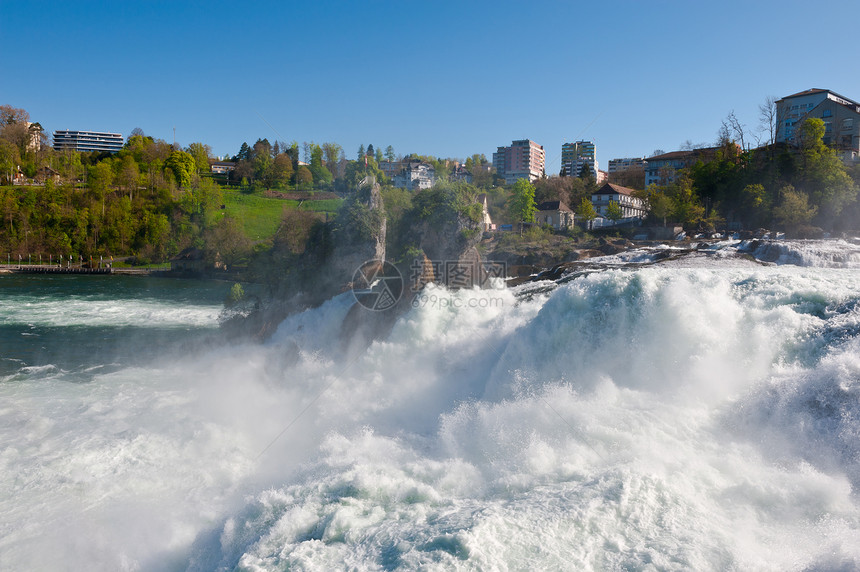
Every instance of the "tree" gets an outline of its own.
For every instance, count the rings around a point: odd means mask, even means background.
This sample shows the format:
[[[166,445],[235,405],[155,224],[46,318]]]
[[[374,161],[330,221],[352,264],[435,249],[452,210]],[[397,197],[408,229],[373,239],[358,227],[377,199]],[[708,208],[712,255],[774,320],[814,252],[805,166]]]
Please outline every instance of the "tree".
[[[696,224],[705,216],[705,208],[700,204],[695,192],[692,181],[688,175],[682,172],[675,182],[667,190],[671,200],[672,208],[671,214],[678,221],[688,226]]]
[[[779,99],[775,96],[767,96],[764,102],[759,105],[759,129],[765,133],[767,137],[767,145],[772,146],[775,142],[779,124],[781,119],[778,115],[778,109],[776,103]]]
[[[296,172],[296,182],[297,190],[303,187],[308,188],[313,184],[313,175],[310,169],[306,165],[301,165]]]
[[[389,145],[386,148],[385,152],[385,156],[386,160],[390,162],[394,162],[396,157],[393,146]]]
[[[664,228],[666,225],[666,220],[668,216],[672,211],[672,201],[664,192],[655,192],[649,196],[648,202],[650,206],[650,211],[656,218],[661,219]]]
[[[828,147],[822,142],[826,131],[824,122],[817,118],[808,118],[802,122],[798,131],[798,141],[800,146],[801,166],[798,183],[801,188],[806,191],[813,204],[819,207],[819,213],[828,219],[827,222],[840,213],[845,206],[856,199],[857,189],[834,149]]]
[[[94,198],[101,203],[102,214],[104,215],[105,209],[105,198],[113,181],[114,175],[110,165],[109,161],[102,161],[88,168],[87,185],[91,191]]]
[[[292,161],[289,155],[282,153],[275,157],[273,163],[271,171],[272,176],[271,185],[275,187],[283,188],[288,185],[294,173]]]
[[[512,219],[519,222],[522,232],[523,223],[533,221],[536,208],[535,199],[535,186],[527,179],[522,178],[515,181],[512,190],[512,195],[509,205],[509,211]]]
[[[339,176],[338,167],[340,156],[343,151],[341,146],[338,143],[322,143],[323,160],[326,167],[336,179]]]
[[[782,201],[780,205],[774,208],[774,217],[790,231],[795,231],[801,226],[807,224],[815,215],[817,211],[817,207],[808,205],[808,197],[805,193],[795,190],[790,184],[781,189],[780,193],[782,197]]]
[[[323,150],[319,145],[311,144],[311,153],[310,170],[313,176],[313,180],[319,185],[332,183],[333,178],[332,174],[323,164]]]
[[[738,119],[732,110],[722,122],[718,135],[720,145],[724,145],[731,142],[735,142],[739,144],[742,149],[746,149],[745,134],[745,127]]]
[[[606,218],[607,218],[613,221],[613,226],[619,220],[623,217],[623,212],[620,206],[616,201],[610,200],[610,201],[607,207]]]
[[[358,154],[357,157],[358,161],[362,161],[363,162],[366,155],[366,152],[364,144],[361,144],[358,150]]]
[[[196,165],[193,157],[189,154],[183,151],[173,151],[168,157],[165,163],[165,168],[169,168],[172,172],[175,178],[177,184],[181,187],[188,187],[191,183],[192,174],[195,172]]]
[[[374,145],[370,144],[369,144],[366,151],[366,155],[369,157],[375,157]]]
[[[237,161],[249,161],[251,157],[251,150],[249,146],[246,142],[243,142],[238,153],[234,159]]]
[[[190,145],[184,150],[193,157],[197,174],[198,173],[210,171],[209,160],[212,155],[212,150],[210,146],[199,142],[188,144]]]
[[[597,213],[592,203],[589,199],[583,197],[579,205],[576,210],[576,216],[585,221],[588,229],[591,229],[591,222],[597,217]]]
[[[14,171],[20,163],[20,154],[17,146],[10,142],[0,138],[0,181],[5,179],[10,183],[14,175]]]
[[[130,199],[133,200],[133,193],[140,181],[140,174],[138,166],[131,155],[127,155],[122,158],[117,179],[118,184],[125,189]]]

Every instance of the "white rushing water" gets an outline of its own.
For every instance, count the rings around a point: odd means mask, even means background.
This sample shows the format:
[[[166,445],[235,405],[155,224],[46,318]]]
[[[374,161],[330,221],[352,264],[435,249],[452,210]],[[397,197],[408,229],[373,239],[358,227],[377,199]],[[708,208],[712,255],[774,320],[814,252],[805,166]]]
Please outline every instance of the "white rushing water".
[[[339,327],[353,300],[348,293],[285,321],[269,344],[212,348],[169,361],[94,374],[88,383],[71,383],[62,376],[19,375],[0,384],[0,570],[391,570],[395,569],[736,570],[856,570],[860,561],[860,272],[835,264],[765,266],[716,254],[637,269],[613,269],[584,276],[543,294],[525,295],[534,285],[491,291],[430,290],[425,302],[401,318],[389,335],[364,350],[344,351]]]

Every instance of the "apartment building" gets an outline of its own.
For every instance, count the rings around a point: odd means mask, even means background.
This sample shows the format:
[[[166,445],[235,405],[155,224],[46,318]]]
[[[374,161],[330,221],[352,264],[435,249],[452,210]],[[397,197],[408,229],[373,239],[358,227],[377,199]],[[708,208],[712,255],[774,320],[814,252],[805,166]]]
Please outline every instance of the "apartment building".
[[[532,182],[545,174],[545,153],[544,148],[533,141],[527,139],[513,141],[510,146],[497,148],[497,152],[493,153],[493,164],[498,175],[503,176],[506,184],[512,184],[518,179],[527,179]]]
[[[645,159],[645,183],[646,187],[651,184],[664,185],[674,182],[677,170],[689,168],[698,161],[708,162],[714,159],[716,155],[717,147],[696,149],[676,151],[653,156]]]
[[[821,118],[825,126],[824,143],[835,148],[844,159],[860,159],[860,104],[836,93],[826,89],[813,88],[784,97],[776,102],[776,142],[796,144],[797,124],[810,117]]]
[[[599,171],[596,156],[596,151],[594,142],[590,141],[578,141],[571,143],[563,143],[562,148],[561,160],[562,164],[562,175],[567,176],[585,176],[589,175],[598,178]],[[585,174],[582,170],[586,170]]]
[[[646,165],[645,159],[641,158],[618,158],[612,159],[608,162],[608,173],[611,174],[622,172],[634,168],[640,168],[644,169]]]

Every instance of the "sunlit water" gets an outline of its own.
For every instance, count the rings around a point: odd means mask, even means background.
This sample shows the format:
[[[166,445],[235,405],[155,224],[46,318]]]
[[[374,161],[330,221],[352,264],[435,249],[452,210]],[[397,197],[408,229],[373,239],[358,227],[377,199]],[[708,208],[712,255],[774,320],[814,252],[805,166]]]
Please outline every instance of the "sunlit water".
[[[578,570],[855,570],[860,564],[860,273],[844,256],[826,263],[804,244],[808,265],[763,265],[718,251],[647,267],[624,266],[586,275],[547,292],[530,284],[508,290],[429,292],[435,297],[402,317],[388,336],[365,349],[349,349],[339,327],[353,300],[348,293],[285,321],[266,345],[210,342],[226,287],[125,283],[89,293],[80,276],[58,285],[47,278],[0,278],[0,570],[566,569]]]

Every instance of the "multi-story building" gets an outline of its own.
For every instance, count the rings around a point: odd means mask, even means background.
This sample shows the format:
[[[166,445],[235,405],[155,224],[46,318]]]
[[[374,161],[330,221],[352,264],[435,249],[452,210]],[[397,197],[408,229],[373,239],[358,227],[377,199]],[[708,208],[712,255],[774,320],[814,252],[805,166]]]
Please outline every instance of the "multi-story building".
[[[543,147],[528,139],[513,141],[510,147],[497,147],[497,152],[493,153],[493,164],[498,175],[503,176],[506,184],[512,184],[518,179],[527,179],[532,182],[545,174],[545,152]]]
[[[663,185],[674,182],[677,170],[689,168],[698,161],[708,162],[714,159],[716,155],[717,147],[677,151],[656,155],[645,159],[645,187],[652,184]]]
[[[115,133],[69,130],[59,130],[54,132],[53,137],[55,150],[59,150],[72,149],[81,152],[109,152],[113,153],[121,150],[124,142],[122,134]]]
[[[578,141],[573,143],[563,143],[561,156],[562,172],[563,176],[582,176],[589,175],[598,179],[598,163],[596,156],[595,144],[590,141]],[[585,168],[588,173],[582,173]]]
[[[609,161],[608,166],[608,173],[611,174],[622,172],[634,168],[640,168],[644,169],[646,165],[646,161],[642,158],[617,158]]]
[[[592,195],[591,201],[598,215],[605,218],[608,213],[609,203],[614,202],[620,207],[622,215],[621,220],[636,218],[641,218],[648,214],[643,200],[633,195],[635,191],[632,189],[610,183],[606,183],[597,192]]]
[[[406,163],[403,169],[393,177],[392,182],[395,187],[402,188],[409,190],[415,190],[426,189],[431,187],[436,183],[435,170],[429,163],[418,161],[411,161]]]
[[[833,147],[846,159],[858,159],[860,155],[860,104],[826,89],[815,88],[784,97],[776,102],[776,128],[775,141],[781,143],[791,143],[796,144],[797,124],[808,118],[819,118],[824,121],[825,129],[823,143]]]
[[[378,164],[380,169],[389,179],[393,179],[406,165],[406,163],[401,161],[383,161]]]

